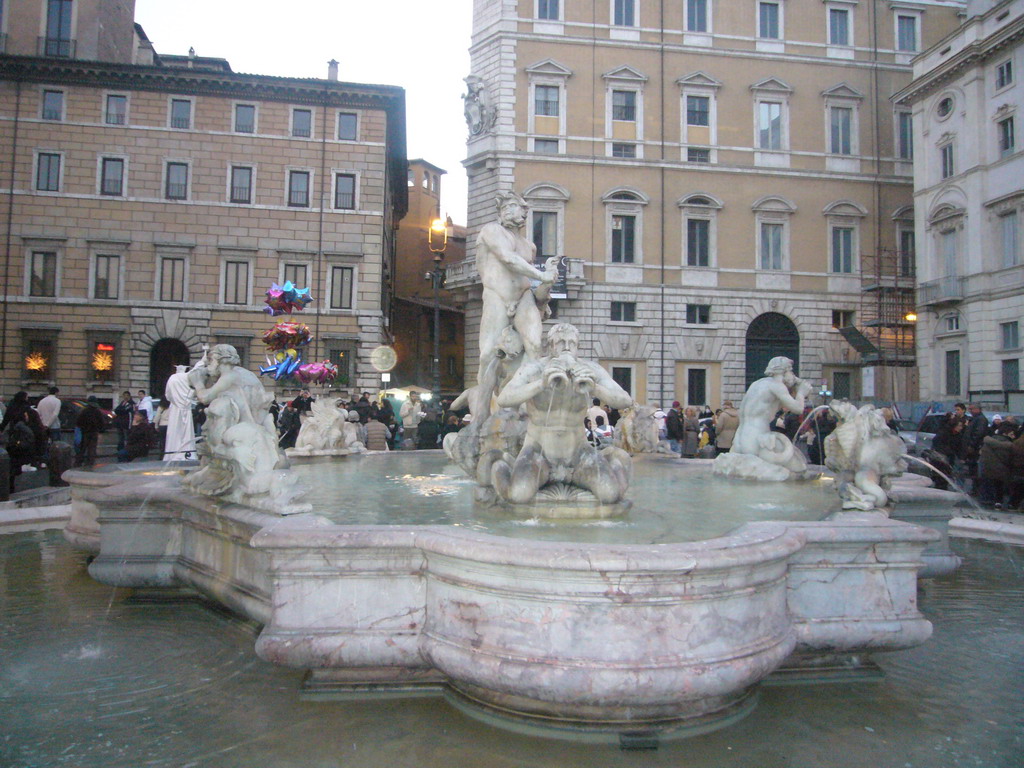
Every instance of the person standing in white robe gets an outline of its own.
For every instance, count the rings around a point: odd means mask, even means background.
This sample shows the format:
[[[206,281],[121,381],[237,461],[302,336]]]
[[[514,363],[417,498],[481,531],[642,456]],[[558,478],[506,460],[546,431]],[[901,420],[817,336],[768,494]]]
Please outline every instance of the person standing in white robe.
[[[175,373],[168,378],[165,390],[165,398],[171,403],[165,415],[167,427],[164,461],[179,461],[196,459],[195,437],[192,414],[192,407],[196,401],[195,394],[187,378],[187,366],[177,365]]]

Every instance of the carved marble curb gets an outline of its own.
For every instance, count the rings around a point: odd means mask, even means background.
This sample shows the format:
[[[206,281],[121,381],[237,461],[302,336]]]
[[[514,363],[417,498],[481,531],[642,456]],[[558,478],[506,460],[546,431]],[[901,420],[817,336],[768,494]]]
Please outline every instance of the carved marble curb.
[[[732,716],[748,704],[751,689],[782,665],[826,654],[859,654],[910,647],[926,640],[932,627],[916,608],[917,578],[923,548],[940,537],[935,531],[886,518],[882,513],[842,513],[822,522],[748,524],[727,536],[703,542],[654,545],[594,545],[509,539],[446,526],[340,526],[311,514],[282,517],[183,493],[171,476],[140,482],[75,472],[70,478],[78,496],[96,508],[101,544],[89,573],[100,582],[121,586],[188,586],[264,625],[255,649],[267,661],[311,671],[309,686],[354,691],[443,685],[482,707],[537,722],[594,731],[642,727],[665,729]]]

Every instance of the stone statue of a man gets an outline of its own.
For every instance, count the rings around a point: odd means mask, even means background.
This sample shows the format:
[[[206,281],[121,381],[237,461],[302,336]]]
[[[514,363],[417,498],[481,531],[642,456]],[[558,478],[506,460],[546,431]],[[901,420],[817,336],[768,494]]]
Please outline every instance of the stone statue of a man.
[[[613,504],[623,499],[631,477],[631,459],[619,448],[607,448],[600,452],[587,441],[583,424],[587,409],[595,396],[614,408],[624,409],[632,405],[632,398],[598,364],[577,358],[578,332],[571,324],[559,323],[548,332],[549,356],[524,362],[496,399],[502,408],[514,408],[526,404],[527,428],[523,446],[511,467],[505,459],[498,459],[491,465],[491,479],[495,490],[501,498],[514,503],[529,503],[547,483],[558,482],[590,491],[601,504]]]
[[[730,453],[720,455],[715,462],[714,473],[763,480],[786,480],[800,477],[808,466],[803,455],[785,435],[771,430],[771,423],[780,409],[799,414],[803,411],[806,397],[811,390],[811,384],[796,377],[791,359],[782,356],[771,359],[765,371],[765,377],[751,384],[739,407],[739,422]]]
[[[539,358],[542,342],[542,324],[552,284],[557,276],[557,258],[548,258],[544,272],[533,265],[537,250],[534,244],[519,233],[526,220],[528,209],[526,202],[517,194],[510,192],[495,198],[500,220],[483,225],[476,242],[476,265],[483,287],[483,303],[479,338],[481,371],[485,368],[500,340],[502,331],[510,325],[520,334],[527,358]],[[534,290],[530,281],[537,281],[541,284]]]

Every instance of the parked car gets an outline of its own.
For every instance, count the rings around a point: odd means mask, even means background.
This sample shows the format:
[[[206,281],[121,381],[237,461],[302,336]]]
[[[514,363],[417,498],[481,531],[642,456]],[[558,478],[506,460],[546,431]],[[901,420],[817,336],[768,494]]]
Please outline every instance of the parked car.
[[[70,399],[66,400],[62,400],[59,416],[60,425],[63,432],[73,432],[75,427],[75,422],[79,414],[86,405],[86,401],[78,399]],[[106,422],[106,429],[112,429],[114,421],[114,413],[106,409],[100,408],[101,413],[105,416]]]
[[[907,446],[907,452],[914,456],[922,456],[923,452],[932,450],[932,443],[939,426],[946,417],[947,413],[932,413],[927,415],[918,423],[908,420],[899,420],[897,424],[900,436]],[[903,423],[907,424],[906,429]]]

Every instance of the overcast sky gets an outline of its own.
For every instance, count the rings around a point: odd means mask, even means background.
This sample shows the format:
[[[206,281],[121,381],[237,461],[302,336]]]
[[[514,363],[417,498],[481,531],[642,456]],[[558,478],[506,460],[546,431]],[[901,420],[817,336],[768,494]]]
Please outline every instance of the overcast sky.
[[[136,21],[141,24],[158,53],[185,55],[192,46],[198,55],[227,58],[235,72],[267,75],[326,78],[329,59],[339,60],[339,78],[344,81],[401,86],[406,90],[408,158],[423,158],[449,172],[442,179],[442,212],[452,216],[455,223],[466,224],[466,177],[461,164],[465,156],[466,131],[461,96],[465,91],[463,79],[468,74],[472,0],[370,0],[221,0],[136,0]]]

